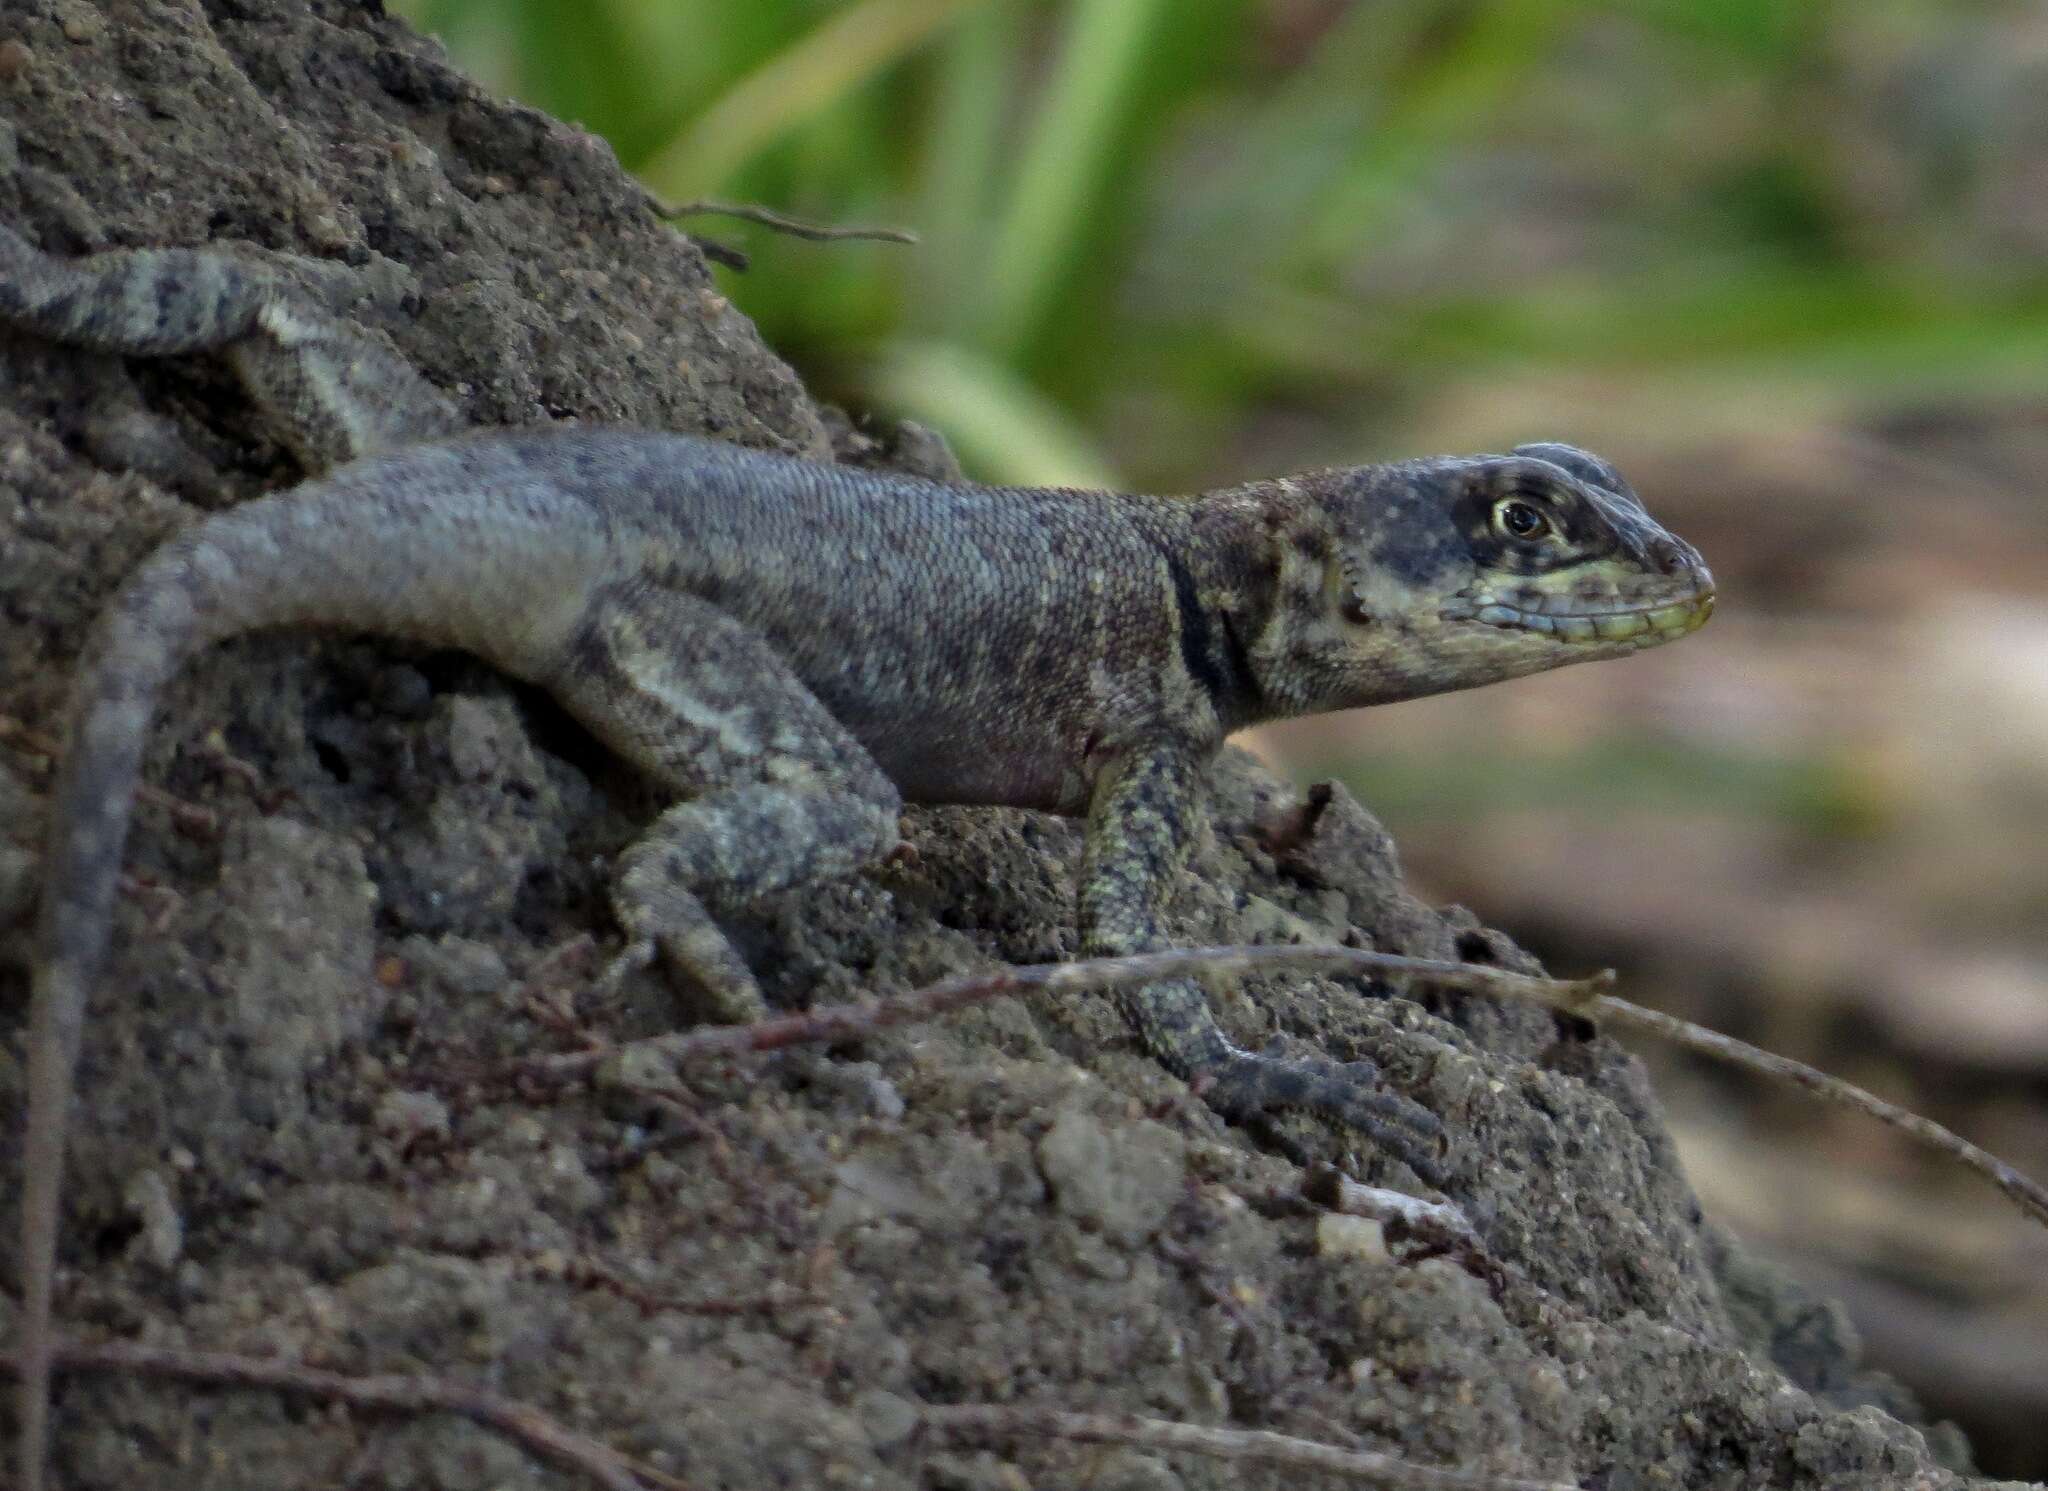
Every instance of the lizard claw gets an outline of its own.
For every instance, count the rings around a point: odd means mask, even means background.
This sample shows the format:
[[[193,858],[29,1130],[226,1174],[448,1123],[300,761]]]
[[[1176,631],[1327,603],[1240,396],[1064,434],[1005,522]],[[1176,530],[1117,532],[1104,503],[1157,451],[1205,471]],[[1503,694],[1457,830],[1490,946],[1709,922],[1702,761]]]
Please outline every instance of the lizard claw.
[[[639,937],[632,940],[610,960],[595,982],[594,990],[600,997],[608,997],[615,993],[629,977],[653,964],[658,947],[652,937]]]
[[[1447,1176],[1440,1162],[1444,1135],[1442,1123],[1430,1110],[1384,1087],[1378,1065],[1366,1060],[1342,1062],[1315,1055],[1239,1051],[1201,1073],[1201,1091],[1206,1101],[1226,1117],[1238,1121],[1267,1118],[1276,1110],[1293,1109],[1314,1113],[1361,1132],[1430,1185],[1440,1188]]]

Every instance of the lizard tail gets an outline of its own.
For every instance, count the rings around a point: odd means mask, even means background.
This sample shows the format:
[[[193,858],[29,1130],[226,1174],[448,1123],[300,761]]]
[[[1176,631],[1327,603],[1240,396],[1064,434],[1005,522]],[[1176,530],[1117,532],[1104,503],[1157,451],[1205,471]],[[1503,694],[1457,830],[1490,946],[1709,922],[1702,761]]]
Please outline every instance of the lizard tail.
[[[20,1478],[25,1491],[39,1491],[45,1450],[53,1279],[66,1125],[87,997],[104,962],[129,813],[152,708],[163,685],[186,655],[202,644],[195,617],[203,610],[202,578],[189,563],[166,564],[168,549],[130,580],[99,625],[73,709],[71,745],[54,794],[33,976],[21,1247],[23,1314],[19,1335],[20,1419]]]
[[[5,224],[0,224],[0,317],[49,340],[122,353],[155,355],[216,349],[246,335],[255,325],[269,295],[263,282],[240,263],[217,252],[182,249],[116,250],[75,259],[46,255]]]
[[[131,806],[154,706],[165,685],[194,653],[234,635],[275,626],[343,624],[425,642],[466,647],[520,676],[535,677],[556,657],[603,559],[602,531],[532,493],[521,499],[519,460],[460,442],[360,462],[317,482],[214,515],[167,542],[118,590],[81,661],[67,756],[53,795],[33,971],[20,1263],[24,1305],[19,1337],[21,1486],[39,1491],[47,1433],[47,1389],[52,1363],[50,1324],[66,1130],[87,999],[104,967]],[[486,519],[449,497],[481,490],[501,493]],[[507,624],[499,600],[510,586],[527,598],[517,622]]]
[[[335,521],[348,496],[326,483],[328,502],[309,490],[245,505],[197,524],[162,547],[127,580],[101,618],[80,663],[68,750],[51,802],[32,986],[20,1257],[24,1309],[19,1333],[20,1479],[24,1491],[39,1491],[47,1436],[47,1391],[52,1363],[50,1323],[66,1132],[87,1001],[105,963],[130,811],[154,707],[166,683],[192,654],[230,636],[272,625],[347,618],[360,583],[336,546],[362,541],[349,524]]]

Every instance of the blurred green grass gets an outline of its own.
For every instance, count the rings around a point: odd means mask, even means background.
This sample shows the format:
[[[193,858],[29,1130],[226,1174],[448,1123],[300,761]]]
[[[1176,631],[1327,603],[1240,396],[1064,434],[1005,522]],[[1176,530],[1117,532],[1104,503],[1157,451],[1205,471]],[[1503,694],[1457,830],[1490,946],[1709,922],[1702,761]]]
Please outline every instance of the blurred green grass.
[[[1569,751],[1533,752],[1525,747],[1397,755],[1363,750],[1326,765],[1328,771],[1390,821],[1451,825],[1532,810],[1570,820],[1598,822],[1620,813],[1678,813],[1763,820],[1821,844],[1866,840],[1891,828],[1895,810],[1878,784],[1848,760],[1830,756],[1769,754],[1616,735]]]
[[[992,479],[1190,486],[1260,465],[1262,430],[1301,416],[1311,458],[1347,459],[1406,448],[1423,406],[1455,406],[1461,391],[1573,377],[1679,440],[1728,401],[1899,401],[2048,393],[2048,267],[1983,228],[1980,180],[2001,168],[2011,80],[1971,52],[1961,79],[1940,69],[1965,39],[2016,5],[1920,0],[956,0],[405,0],[397,7],[488,81],[604,135],[659,196],[743,199],[830,221],[895,223],[921,232],[921,246],[799,243],[705,217],[684,225],[743,245],[754,267],[724,280],[735,299],[828,396],[919,418],[948,432],[973,470]],[[1873,74],[1922,89],[1887,111]]]

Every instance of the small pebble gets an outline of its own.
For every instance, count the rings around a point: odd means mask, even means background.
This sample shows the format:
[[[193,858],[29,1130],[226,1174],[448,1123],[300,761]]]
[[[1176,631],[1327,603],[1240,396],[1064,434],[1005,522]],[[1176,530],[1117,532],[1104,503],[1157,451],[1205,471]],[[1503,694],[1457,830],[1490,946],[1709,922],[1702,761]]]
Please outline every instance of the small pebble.
[[[1326,1213],[1317,1219],[1317,1250],[1324,1257],[1350,1257],[1378,1263],[1391,1261],[1383,1224],[1377,1220],[1335,1213]]]
[[[160,1267],[168,1268],[178,1261],[183,1247],[183,1223],[168,1184],[160,1171],[149,1169],[136,1174],[125,1189],[124,1199],[143,1224],[132,1246]]]
[[[879,1448],[886,1448],[909,1439],[919,1426],[920,1416],[917,1406],[903,1397],[879,1388],[871,1388],[856,1396],[853,1406],[872,1444]]]
[[[374,1114],[375,1125],[380,1133],[402,1142],[410,1142],[423,1137],[446,1138],[450,1132],[450,1116],[445,1101],[429,1093],[395,1090],[385,1094],[377,1103]]]

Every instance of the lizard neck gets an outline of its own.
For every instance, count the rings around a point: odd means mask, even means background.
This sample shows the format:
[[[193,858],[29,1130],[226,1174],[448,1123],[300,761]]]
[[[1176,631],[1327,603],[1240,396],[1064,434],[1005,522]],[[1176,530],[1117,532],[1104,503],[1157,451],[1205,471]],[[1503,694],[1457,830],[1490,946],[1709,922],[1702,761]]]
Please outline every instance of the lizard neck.
[[[1349,479],[1347,473],[1329,471],[1263,481],[1205,494],[1199,501],[1193,546],[1210,581],[1210,613],[1215,629],[1236,637],[1243,681],[1222,713],[1227,731],[1369,701],[1351,696],[1341,671],[1331,669],[1331,660],[1349,658],[1356,643],[1337,633],[1332,586],[1338,576],[1339,537],[1326,490],[1332,482]]]
[[[1223,734],[1298,712],[1284,695],[1273,694],[1268,654],[1277,616],[1284,610],[1288,564],[1283,552],[1298,498],[1287,481],[1266,481],[1204,493],[1196,499],[1179,559],[1188,581],[1181,598],[1183,655],[1189,671],[1209,692]]]

